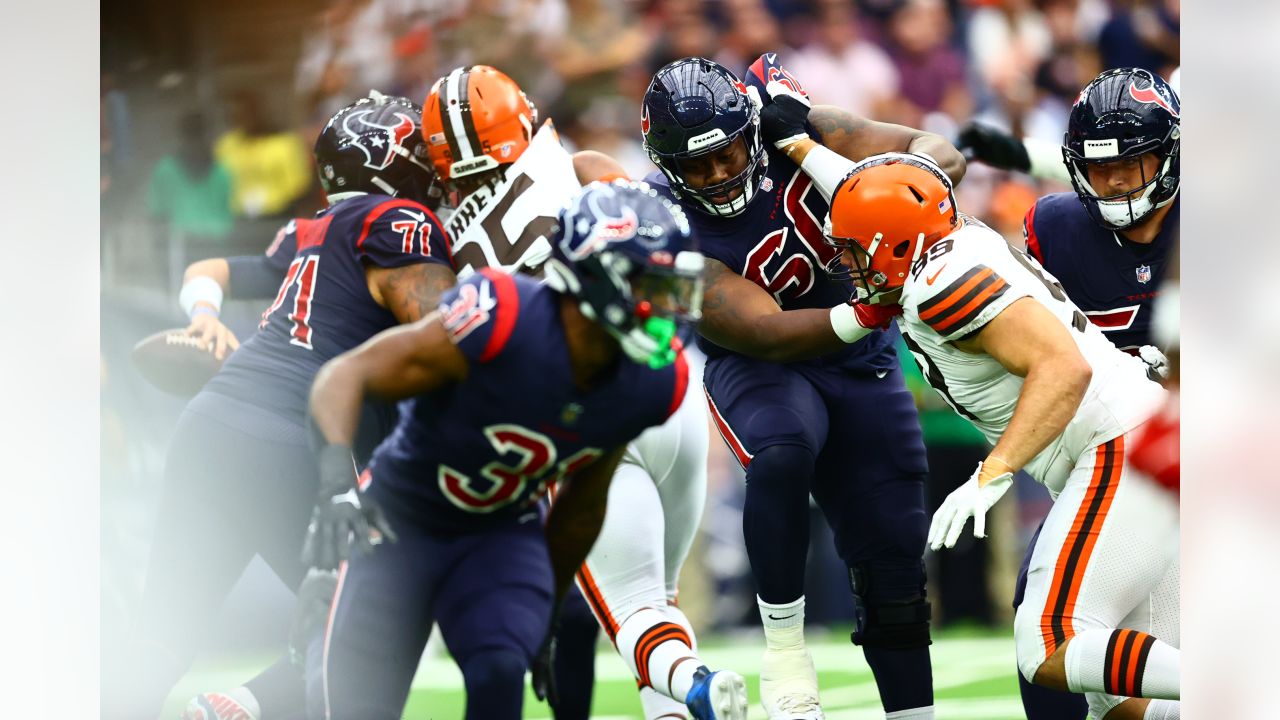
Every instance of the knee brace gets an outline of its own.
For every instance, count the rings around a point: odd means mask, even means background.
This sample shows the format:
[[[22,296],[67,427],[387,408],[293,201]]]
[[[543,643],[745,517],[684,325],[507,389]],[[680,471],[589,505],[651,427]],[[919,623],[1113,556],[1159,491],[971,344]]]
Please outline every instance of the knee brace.
[[[930,633],[931,605],[926,599],[924,566],[922,561],[916,563],[905,562],[887,563],[860,563],[850,568],[849,574],[855,614],[855,629],[851,636],[852,643],[864,647],[901,650],[925,647],[931,644]]]

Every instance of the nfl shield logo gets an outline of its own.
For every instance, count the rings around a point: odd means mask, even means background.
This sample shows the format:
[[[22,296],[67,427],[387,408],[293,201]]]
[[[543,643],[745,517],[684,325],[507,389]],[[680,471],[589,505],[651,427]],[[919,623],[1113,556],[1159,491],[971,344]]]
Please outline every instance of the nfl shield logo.
[[[579,404],[575,402],[571,402],[562,409],[561,418],[561,423],[567,426],[571,426],[575,424],[582,413],[584,408]]]
[[[1149,282],[1152,276],[1151,267],[1148,265],[1141,265],[1136,268],[1136,277],[1139,282],[1144,284]]]
[[[766,193],[772,191],[774,185],[772,179],[767,176],[761,179],[761,191]]]

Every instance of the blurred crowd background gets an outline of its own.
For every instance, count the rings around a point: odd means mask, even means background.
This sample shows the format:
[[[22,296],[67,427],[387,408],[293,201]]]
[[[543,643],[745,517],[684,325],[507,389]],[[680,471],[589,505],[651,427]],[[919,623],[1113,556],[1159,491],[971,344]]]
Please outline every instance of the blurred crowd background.
[[[127,356],[132,345],[153,331],[185,324],[175,298],[183,267],[198,258],[262,252],[283,222],[323,207],[309,148],[328,115],[374,88],[422,102],[435,79],[459,64],[490,64],[513,76],[572,146],[607,151],[639,178],[652,170],[640,144],[639,103],[652,72],[671,60],[692,55],[711,57],[740,74],[757,55],[774,50],[815,99],[879,120],[923,128],[954,139],[960,124],[974,117],[1027,136],[1060,142],[1070,106],[1084,84],[1105,68],[1140,65],[1166,76],[1179,64],[1179,0],[331,0],[319,8],[315,0],[227,0],[211,4],[118,0],[102,5],[101,151],[102,275],[102,628],[116,627],[139,593],[168,436],[184,401],[153,389],[132,371]],[[944,557],[928,556],[936,619],[942,624],[1008,627],[1014,574],[1026,541],[1049,506],[1043,490],[1027,480],[989,519],[990,539]],[[758,621],[741,533],[742,472],[713,434],[709,502],[699,538],[683,575],[681,603],[700,630],[732,630]],[[935,474],[929,491],[934,506],[986,455],[981,435],[937,399],[908,359]],[[972,164],[957,193],[960,206],[1020,245],[1022,217],[1038,195],[1070,188]],[[811,625],[847,623],[852,611],[845,572],[832,551],[820,512],[813,512],[807,617]],[[233,599],[271,595],[280,613],[288,613],[288,596],[263,567],[253,567]],[[225,636],[229,646],[284,633],[268,611]],[[232,301],[224,316],[243,341],[253,330],[261,306]]]

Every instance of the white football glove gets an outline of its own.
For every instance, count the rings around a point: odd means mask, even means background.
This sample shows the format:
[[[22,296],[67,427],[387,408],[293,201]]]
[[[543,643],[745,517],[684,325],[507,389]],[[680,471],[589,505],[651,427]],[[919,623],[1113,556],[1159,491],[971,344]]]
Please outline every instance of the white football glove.
[[[1162,382],[1168,379],[1170,369],[1168,359],[1160,349],[1151,345],[1144,345],[1139,348],[1139,357],[1148,365],[1147,372],[1148,378],[1157,382]]]
[[[950,493],[933,517],[928,536],[928,542],[931,549],[936,551],[944,547],[953,548],[958,540],[969,517],[974,517],[974,537],[985,538],[985,514],[1008,490],[1013,480],[1013,472],[1002,472],[979,488],[979,480],[984,464],[980,463],[968,481],[954,491]]]

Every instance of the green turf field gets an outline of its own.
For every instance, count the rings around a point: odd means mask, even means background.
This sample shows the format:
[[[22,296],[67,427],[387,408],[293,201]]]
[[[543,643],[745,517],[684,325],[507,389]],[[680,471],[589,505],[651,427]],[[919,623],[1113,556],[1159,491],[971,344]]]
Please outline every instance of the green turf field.
[[[932,651],[938,720],[1010,720],[1024,718],[1018,696],[1011,634],[941,633],[936,633]],[[828,720],[879,720],[884,717],[869,668],[843,632],[835,632],[811,637],[809,642],[820,676],[821,697]],[[465,700],[459,671],[446,655],[427,657],[420,666],[404,717],[414,720],[453,720],[462,717]],[[602,720],[642,720],[634,680],[611,648],[604,647],[597,658],[593,717]],[[702,644],[701,655],[711,666],[732,668],[745,675],[752,704],[752,720],[765,717],[758,703],[758,669],[763,640],[758,633],[738,638],[707,638]],[[188,676],[171,698],[166,718],[177,718],[184,701],[197,691],[229,688],[241,682],[256,669],[237,662],[237,670],[224,663],[216,667],[205,666]],[[548,709],[527,694],[525,718],[550,718]]]

